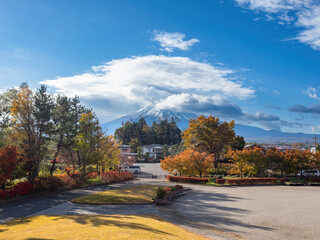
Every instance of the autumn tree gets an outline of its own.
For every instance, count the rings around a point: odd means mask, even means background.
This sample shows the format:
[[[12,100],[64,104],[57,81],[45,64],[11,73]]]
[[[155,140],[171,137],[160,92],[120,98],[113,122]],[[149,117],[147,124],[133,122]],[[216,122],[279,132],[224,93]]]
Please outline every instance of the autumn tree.
[[[103,172],[110,169],[110,168],[114,168],[119,165],[120,161],[120,149],[113,136],[106,136],[102,134],[99,139],[98,154],[99,155],[97,163],[97,171],[99,172]]]
[[[11,110],[13,101],[17,96],[18,91],[16,88],[12,88],[0,94],[0,148],[8,144],[8,140],[7,138],[10,134],[10,127],[12,123],[10,113],[11,115]]]
[[[97,118],[94,113],[90,112],[82,114],[79,121],[79,130],[76,139],[76,148],[78,155],[78,161],[79,167],[81,171],[83,179],[86,177],[86,167],[91,163],[97,163],[99,156],[99,142],[102,131]]]
[[[293,163],[290,158],[287,157],[287,152],[285,151],[281,151],[275,148],[271,148],[266,151],[266,157],[271,164],[271,169],[275,171],[280,171],[281,176],[282,178],[284,174],[288,174],[292,172],[293,170]]]
[[[162,160],[161,161],[160,165],[163,170],[167,171],[171,174],[177,172],[181,176],[187,173],[187,169],[189,165],[188,160],[189,159],[181,158],[180,159],[179,155],[176,155],[174,156],[170,156],[166,157]]]
[[[165,170],[171,173],[177,171],[181,177],[181,175],[195,176],[197,175],[201,177],[208,174],[212,168],[214,162],[214,158],[213,154],[209,154],[204,152],[198,152],[191,149],[187,149],[177,155],[165,157],[161,162],[160,166]]]
[[[189,168],[192,175],[197,175],[200,177],[204,176],[202,175],[207,175],[211,170],[213,166],[214,162],[215,159],[213,154],[209,154],[205,152],[200,152],[194,151],[190,149],[188,149],[183,152],[179,155],[184,154],[186,154],[186,157],[190,159],[190,164]]]
[[[17,166],[19,162],[19,155],[17,147],[13,146],[6,146],[0,149],[0,188],[4,189],[6,181],[11,180],[12,180],[14,172],[17,168]]]
[[[216,160],[214,166],[216,168],[218,163],[221,158],[221,155],[224,149],[225,150],[227,146],[231,145],[235,138],[235,134],[233,129],[235,125],[234,121],[229,122],[220,122],[219,119],[213,116],[206,117],[202,115],[195,119],[190,120],[189,128],[184,131],[182,135],[183,140],[187,148],[190,148],[202,152],[206,152],[210,154],[214,154]]]
[[[228,155],[231,159],[231,161],[236,167],[236,169],[232,168],[232,173],[240,174],[240,177],[242,180],[243,176],[244,175],[249,175],[253,174],[253,166],[249,161],[248,154],[249,156],[249,150],[229,150]]]
[[[16,99],[13,100],[11,111],[12,119],[13,122],[12,131],[10,138],[11,141],[19,146],[19,148],[25,157],[27,161],[26,168],[26,172],[29,180],[33,180],[37,175],[40,162],[37,152],[37,137],[36,120],[34,116],[34,108],[33,95],[32,90],[25,86],[19,89]]]
[[[15,97],[12,103],[11,114],[13,123],[12,127],[11,140],[18,145],[20,150],[27,160],[26,166],[27,177],[32,181],[38,174],[40,162],[42,161],[46,153],[46,143],[50,140],[51,128],[51,115],[53,107],[53,101],[50,95],[46,93],[46,88],[43,84],[34,95],[31,89],[25,84],[20,88],[16,98]]]

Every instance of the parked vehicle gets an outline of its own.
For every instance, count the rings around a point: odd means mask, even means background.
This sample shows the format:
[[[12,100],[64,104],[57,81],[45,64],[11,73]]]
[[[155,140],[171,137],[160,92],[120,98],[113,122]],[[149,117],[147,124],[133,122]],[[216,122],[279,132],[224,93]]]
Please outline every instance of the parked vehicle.
[[[319,177],[320,175],[320,174],[319,170],[311,169],[307,169],[309,170],[302,170],[302,172],[300,172],[296,175],[300,176],[303,175],[301,176],[308,177]]]
[[[137,174],[141,173],[141,169],[140,166],[128,166],[130,167],[126,167],[125,166],[124,171],[129,172],[136,174]]]

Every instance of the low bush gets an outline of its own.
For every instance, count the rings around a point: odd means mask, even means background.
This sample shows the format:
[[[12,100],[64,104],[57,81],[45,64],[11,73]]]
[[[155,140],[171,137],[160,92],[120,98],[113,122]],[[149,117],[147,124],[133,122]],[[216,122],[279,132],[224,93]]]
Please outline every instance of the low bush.
[[[191,183],[198,183],[196,184],[206,183],[208,182],[208,178],[189,177],[173,176],[169,175],[168,177],[167,175],[167,179],[170,181],[174,182]]]
[[[86,184],[90,185],[94,185],[103,183],[102,178],[100,177],[98,177],[94,179],[88,179],[86,180]]]
[[[278,182],[278,179],[276,178],[245,178],[243,179],[226,179],[226,183],[229,184],[240,184],[238,185],[245,184],[274,184]]]
[[[285,177],[281,178],[279,180],[280,183],[284,183],[289,181],[289,179]]]
[[[225,184],[225,182],[226,180],[221,178],[220,179],[216,179],[215,183],[216,182],[218,184]]]
[[[158,187],[156,194],[156,198],[160,199],[164,199],[166,194],[166,193],[163,188],[164,187]]]
[[[32,184],[27,181],[22,181],[24,182],[18,182],[10,188],[7,188],[3,190],[0,190],[0,199],[6,199],[14,197],[18,195],[26,195],[34,191],[34,188]]]
[[[305,181],[314,182],[320,182],[320,177],[305,177]]]
[[[65,184],[63,180],[60,178],[56,176],[51,176],[47,177],[38,177],[33,181],[33,185],[36,191],[42,192],[46,192],[53,191],[63,188],[64,188]]]

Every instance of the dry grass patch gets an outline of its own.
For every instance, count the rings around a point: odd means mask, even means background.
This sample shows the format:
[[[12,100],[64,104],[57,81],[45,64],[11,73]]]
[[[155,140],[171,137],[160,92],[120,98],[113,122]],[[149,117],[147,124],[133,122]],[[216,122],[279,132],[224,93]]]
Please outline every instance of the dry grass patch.
[[[153,185],[137,185],[130,187],[124,188],[105,191],[92,194],[76,198],[71,200],[71,202],[81,204],[103,205],[114,204],[148,204],[154,202],[153,198],[155,197],[156,191],[159,186]]]
[[[64,215],[60,216],[40,216],[20,218],[0,225],[0,239],[13,240],[25,240],[36,239],[40,240],[59,239],[132,239],[179,239],[192,240],[196,239],[203,240],[207,238],[190,232],[173,224],[167,222],[163,219],[154,215],[76,215]]]

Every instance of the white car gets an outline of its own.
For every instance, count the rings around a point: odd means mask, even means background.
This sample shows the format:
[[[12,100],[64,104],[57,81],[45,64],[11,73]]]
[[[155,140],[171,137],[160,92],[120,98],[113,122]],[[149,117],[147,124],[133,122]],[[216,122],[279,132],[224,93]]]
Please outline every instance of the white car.
[[[137,174],[141,173],[141,169],[140,166],[128,166],[130,167],[126,167],[125,166],[124,171],[129,172],[136,174]]]
[[[311,169],[307,170],[302,170],[302,172],[300,172],[296,175],[300,176],[303,175],[301,176],[308,177],[319,177],[320,175],[320,174],[319,170]]]

